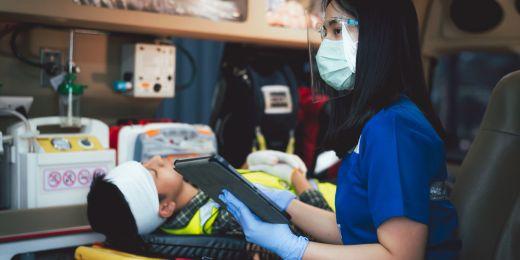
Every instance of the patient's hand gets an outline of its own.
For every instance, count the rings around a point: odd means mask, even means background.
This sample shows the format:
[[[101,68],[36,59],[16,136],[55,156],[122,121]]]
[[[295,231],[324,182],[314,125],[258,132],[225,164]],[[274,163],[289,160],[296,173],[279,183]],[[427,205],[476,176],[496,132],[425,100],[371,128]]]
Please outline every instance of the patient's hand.
[[[271,175],[275,176],[284,180],[289,183],[292,183],[292,175],[298,170],[286,164],[281,164],[271,165],[261,164],[259,165],[251,165],[250,164],[249,169],[253,171],[261,171]]]

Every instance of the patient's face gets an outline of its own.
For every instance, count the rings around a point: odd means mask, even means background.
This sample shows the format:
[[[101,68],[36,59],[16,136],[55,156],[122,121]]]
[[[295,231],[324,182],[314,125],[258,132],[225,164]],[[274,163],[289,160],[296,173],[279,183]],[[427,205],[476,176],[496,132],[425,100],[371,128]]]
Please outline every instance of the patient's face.
[[[167,197],[165,199],[176,201],[175,200],[177,196],[181,190],[183,182],[183,179],[181,175],[173,169],[173,165],[170,160],[164,159],[159,156],[156,156],[151,159],[142,165],[149,170],[153,177],[159,194]]]

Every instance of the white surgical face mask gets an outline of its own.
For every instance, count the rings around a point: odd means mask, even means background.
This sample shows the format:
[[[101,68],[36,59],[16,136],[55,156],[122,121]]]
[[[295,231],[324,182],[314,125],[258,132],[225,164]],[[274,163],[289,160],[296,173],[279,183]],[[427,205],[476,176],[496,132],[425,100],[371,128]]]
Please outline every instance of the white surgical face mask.
[[[332,40],[325,38],[322,42],[316,56],[317,65],[321,78],[331,87],[339,91],[342,90],[350,90],[354,87],[356,64],[357,44],[348,33],[344,25],[342,29],[346,36],[341,40]]]

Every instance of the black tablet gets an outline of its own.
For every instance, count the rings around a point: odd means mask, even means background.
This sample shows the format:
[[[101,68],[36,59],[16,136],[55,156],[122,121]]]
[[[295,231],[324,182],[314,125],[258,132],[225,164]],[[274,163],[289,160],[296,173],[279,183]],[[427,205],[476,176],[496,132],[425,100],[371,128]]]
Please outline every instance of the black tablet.
[[[174,164],[177,171],[189,182],[195,185],[203,191],[212,199],[225,208],[225,204],[217,198],[224,188],[229,191],[252,210],[251,211],[264,221],[271,223],[284,224],[289,224],[290,216],[273,202],[251,183],[243,177],[226,161],[221,157],[215,154],[215,156],[176,160]]]

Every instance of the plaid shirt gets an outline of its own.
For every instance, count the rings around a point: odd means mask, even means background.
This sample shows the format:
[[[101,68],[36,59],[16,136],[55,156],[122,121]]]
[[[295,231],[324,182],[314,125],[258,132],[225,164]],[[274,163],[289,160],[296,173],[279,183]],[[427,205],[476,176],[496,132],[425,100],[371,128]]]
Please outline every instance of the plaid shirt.
[[[167,229],[178,229],[186,227],[198,210],[209,201],[209,197],[203,192],[199,191],[185,207],[184,207],[177,213],[166,221],[161,227]],[[211,234],[219,235],[234,235],[243,234],[240,224],[236,221],[230,213],[224,210],[219,210],[215,221],[212,226],[212,230]],[[298,198],[303,202],[329,211],[333,211],[324,198],[320,191],[311,189],[302,193]],[[203,229],[205,234],[210,234],[210,233]]]

